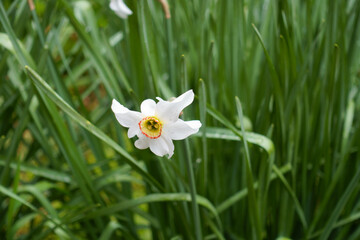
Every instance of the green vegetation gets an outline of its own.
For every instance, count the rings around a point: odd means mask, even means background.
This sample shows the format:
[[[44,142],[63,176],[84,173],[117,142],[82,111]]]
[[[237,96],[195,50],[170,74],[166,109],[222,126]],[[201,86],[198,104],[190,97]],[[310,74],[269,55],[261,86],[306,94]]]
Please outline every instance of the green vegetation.
[[[353,240],[360,239],[360,24],[360,0],[284,0],[280,1],[240,0],[217,0],[169,1],[171,18],[166,18],[160,2],[155,0],[124,0],[133,13],[126,19],[120,19],[109,7],[109,1],[93,0],[68,1],[64,0],[1,0],[0,8],[0,239],[185,239],[346,239]],[[182,119],[199,119],[203,125],[198,133],[185,140],[175,141],[175,153],[171,159],[154,155],[149,149],[139,151],[127,136],[127,129],[120,126],[110,108],[113,97],[127,108],[138,111],[143,99],[159,97],[166,99],[177,96],[191,88],[196,94],[195,101],[185,109]],[[28,7],[33,1],[35,8]]]

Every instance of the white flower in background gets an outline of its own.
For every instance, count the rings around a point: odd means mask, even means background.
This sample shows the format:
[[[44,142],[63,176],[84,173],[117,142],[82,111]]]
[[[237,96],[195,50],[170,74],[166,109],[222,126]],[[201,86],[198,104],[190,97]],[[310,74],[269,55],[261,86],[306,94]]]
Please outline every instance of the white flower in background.
[[[138,135],[138,140],[135,141],[135,146],[140,149],[145,149],[149,147],[154,154],[161,156],[168,154],[168,158],[171,158],[174,152],[174,145],[172,140],[181,140],[193,134],[197,133],[201,126],[201,122],[197,120],[189,121],[184,121],[178,118],[183,109],[192,103],[194,98],[194,94],[192,90],[190,90],[171,101],[165,101],[157,96],[158,103],[151,99],[144,100],[141,105],[141,112],[132,111],[123,106],[114,99],[113,99],[111,108],[115,115],[119,123],[123,126],[128,128],[128,137],[131,138]]]
[[[123,1],[124,0],[111,0],[110,5],[111,10],[112,10],[120,17],[124,19],[127,19],[125,18],[129,17],[127,16],[132,14],[132,11],[127,7]]]

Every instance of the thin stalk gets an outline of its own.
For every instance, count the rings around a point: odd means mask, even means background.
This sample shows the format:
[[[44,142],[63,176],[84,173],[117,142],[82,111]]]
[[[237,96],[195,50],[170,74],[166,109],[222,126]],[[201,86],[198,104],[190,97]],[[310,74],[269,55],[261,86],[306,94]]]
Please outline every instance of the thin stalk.
[[[146,18],[145,14],[144,3],[140,2],[139,6],[140,10],[140,19],[143,38],[142,40],[144,45],[145,51],[145,56],[148,61],[149,66],[152,79],[153,86],[155,93],[156,96],[160,96],[157,71],[155,67],[155,61],[153,61],[152,54],[155,54],[152,50],[150,43],[150,40],[148,36],[148,32],[146,28],[147,24],[146,23]]]
[[[23,114],[19,120],[19,123],[15,130],[14,134],[11,140],[11,143],[7,151],[6,159],[4,168],[1,172],[0,179],[0,184],[4,186],[8,185],[11,179],[10,173],[10,166],[11,160],[13,156],[17,156],[17,150],[21,140],[21,137],[26,128],[27,125],[30,119],[28,113],[29,107],[31,102],[31,98],[29,97],[24,108]],[[32,91],[30,94],[32,95]]]
[[[186,157],[186,162],[189,180],[192,208],[195,226],[196,239],[198,240],[202,240],[202,236],[201,225],[199,210],[197,203],[196,194],[197,196],[196,190],[195,179],[192,164],[190,152],[190,148],[188,140],[185,140],[185,144],[187,156]]]
[[[240,101],[237,97],[235,97],[236,105],[241,125],[241,127],[243,138],[243,142],[245,150],[246,175],[247,184],[248,192],[248,201],[251,221],[255,228],[255,239],[261,239],[262,235],[261,222],[260,222],[258,206],[256,206],[257,201],[256,198],[253,179],[252,170],[250,159],[250,156],[247,143],[244,125],[243,115],[242,108]]]
[[[203,154],[202,161],[203,161],[201,169],[202,176],[201,177],[201,190],[200,190],[202,194],[206,194],[206,188],[208,180],[207,178],[208,174],[208,154],[207,156],[208,149],[206,135],[206,109],[207,111],[206,104],[207,100],[206,91],[206,87],[204,82],[201,78],[199,81],[199,98],[200,120],[202,124],[202,150]]]
[[[187,73],[186,60],[184,55],[181,55],[181,81],[182,79],[181,86],[181,92],[184,92],[188,90],[188,84]]]
[[[19,60],[22,66],[25,66],[28,62],[25,56],[22,54],[23,52],[20,47],[16,38],[16,36],[12,28],[3,5],[2,0],[0,3],[0,21],[4,30],[8,34],[9,38],[10,39]]]
[[[173,92],[176,92],[177,85],[176,87],[175,67],[173,42],[172,29],[171,18],[166,18],[165,21],[166,28],[167,42],[168,51],[169,67],[169,78],[170,86]]]

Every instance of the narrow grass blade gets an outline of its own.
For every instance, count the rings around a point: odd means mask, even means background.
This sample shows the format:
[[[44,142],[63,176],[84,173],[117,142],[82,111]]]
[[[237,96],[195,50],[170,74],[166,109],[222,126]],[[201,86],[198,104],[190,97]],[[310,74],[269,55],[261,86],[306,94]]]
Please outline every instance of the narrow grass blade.
[[[26,56],[24,49],[20,47],[20,46],[17,39],[15,34],[11,26],[8,18],[5,11],[2,1],[0,3],[0,23],[1,21],[3,27],[8,34],[8,36],[12,44],[12,48],[15,50],[12,52],[16,53],[17,56],[20,62],[23,66],[33,64],[33,62],[28,62],[25,56]],[[4,46],[6,46],[10,49],[11,49],[10,45],[5,43],[8,41],[4,41],[6,42],[2,44],[7,44]],[[1,40],[7,40],[4,36],[3,34]],[[30,65],[33,67],[36,65]]]
[[[260,42],[264,52],[270,71],[272,78],[272,80],[274,87],[276,95],[276,103],[278,104],[280,113],[280,119],[284,119],[284,106],[283,108],[284,102],[284,95],[280,84],[279,77],[277,73],[272,60],[266,48],[263,40],[260,33],[254,24],[252,24],[252,26]]]
[[[202,153],[203,159],[201,175],[202,182],[201,186],[203,194],[205,191],[205,187],[207,186],[208,168],[208,150],[206,134],[207,133],[206,128],[207,130],[206,113],[207,109],[206,106],[207,98],[206,91],[206,87],[204,82],[201,78],[199,81],[199,90],[200,88],[199,95],[199,103],[200,117],[200,121],[202,124],[201,131],[202,137],[201,135],[202,145]]]
[[[10,229],[9,227],[8,234],[8,239],[15,239],[14,237],[16,233],[17,232],[21,229],[23,228],[27,228],[25,227],[31,224],[30,223],[39,215],[36,213],[30,213],[17,220],[14,224],[13,223]]]
[[[137,206],[142,204],[146,204],[154,202],[192,202],[191,195],[187,193],[159,193],[157,194],[149,194],[145,196],[129,200],[123,201],[120,203],[107,207],[97,210],[82,217],[89,218],[93,218],[105,215],[107,215],[126,210]],[[208,199],[197,195],[196,200],[199,205],[207,209],[215,218],[219,222],[218,214],[215,208]]]
[[[64,101],[38,74],[33,70],[29,67],[25,67],[28,73],[35,84],[37,86],[59,107],[67,114],[76,122],[107,144],[119,153],[124,157],[124,161],[131,166],[144,177],[152,184],[159,189],[162,189],[161,185],[148,173],[138,164],[134,158],[130,155],[121,147],[117,143],[111,139],[104,133],[99,129],[83,117]]]
[[[32,58],[26,50],[24,46],[19,40],[14,37],[13,42],[11,40],[9,37],[9,35],[4,33],[0,33],[0,45],[1,45],[16,56],[17,59],[19,59],[19,62],[24,61],[25,61],[26,64],[34,67],[36,65],[35,64]],[[21,60],[23,58],[26,60]],[[16,45],[15,43],[16,41]]]
[[[228,198],[217,206],[216,209],[218,213],[219,214],[223,212],[244,198],[248,195],[248,189],[246,188],[237,192],[230,197]],[[281,175],[282,174],[289,172],[292,168],[291,165],[288,164],[280,168]],[[276,179],[280,175],[273,173],[272,173],[270,178],[270,182]],[[253,186],[254,190],[258,188],[258,182],[255,182]]]
[[[195,178],[194,174],[192,161],[188,139],[185,140],[186,156],[186,164],[189,181],[191,199],[193,215],[194,219],[194,226],[197,240],[201,240],[202,238],[202,232],[201,227],[200,214],[197,200],[197,194]]]
[[[7,189],[1,185],[0,186],[0,193],[1,193],[17,201],[31,209],[33,211],[41,215],[46,218],[50,221],[54,223],[55,225],[56,226],[60,228],[64,231],[66,232],[66,230],[63,226],[58,224],[56,220],[53,219],[49,216],[45,214],[30,203],[22,198],[18,195]],[[73,237],[74,239],[78,239],[74,236],[70,236]],[[68,231],[67,233],[69,233]]]
[[[7,151],[7,154],[5,163],[4,168],[1,173],[0,184],[4,185],[2,186],[7,186],[10,180],[10,162],[13,157],[17,155],[16,152],[19,145],[22,139],[22,135],[24,131],[29,120],[28,109],[28,107],[30,103],[30,98],[25,106],[25,109],[23,113],[23,114],[19,120],[19,124],[15,130],[15,132],[11,140],[11,143]]]
[[[68,174],[50,169],[41,167],[36,167],[28,165],[24,163],[20,163],[19,166],[20,167],[20,171],[24,172],[28,172],[33,174],[37,176],[40,176],[46,178],[50,180],[67,183],[71,183],[72,179]],[[13,162],[10,163],[10,167],[11,169],[15,169],[17,168],[17,164]],[[3,157],[0,157],[0,166],[4,166],[5,165],[5,161]]]
[[[118,223],[114,221],[110,221],[107,226],[104,230],[99,239],[100,240],[105,240],[112,239],[111,237],[113,233],[116,229],[121,229],[125,230],[123,226]]]
[[[242,141],[242,134],[235,127],[230,125],[231,124],[223,124],[226,126],[232,128],[231,129],[212,127],[207,127],[206,130],[201,129],[201,130],[198,134],[194,135],[201,138],[204,131],[205,134],[207,139],[220,139],[236,141]],[[260,134],[259,134],[252,132],[247,132],[246,130],[245,134],[248,142],[256,145],[262,148],[267,152],[271,154],[274,152],[274,146],[272,141],[268,138]]]
[[[167,38],[168,54],[169,64],[170,82],[170,86],[172,90],[172,91],[176,93],[177,86],[176,83],[177,83],[176,78],[177,75],[176,74],[175,62],[174,53],[172,27],[172,19],[170,18],[165,18],[166,34]]]
[[[352,214],[349,216],[341,220],[340,220],[333,225],[331,230],[334,230],[335,228],[339,228],[351,223],[358,221],[360,218],[360,212],[355,212],[357,213]],[[320,229],[322,230],[317,231],[310,236],[309,235],[309,239],[312,239],[317,238],[323,233],[324,229]]]
[[[117,98],[122,102],[126,101],[125,100],[122,93],[117,83],[106,62],[100,53],[98,49],[94,44],[92,39],[88,35],[85,30],[84,26],[82,26],[76,18],[73,12],[72,8],[67,1],[62,0],[61,2],[69,19],[76,31],[79,36],[80,37],[94,62],[94,67],[98,69],[99,74],[102,76],[101,78],[111,98]],[[129,85],[126,82],[125,85]],[[125,81],[127,80],[122,79]]]
[[[252,171],[250,156],[247,143],[247,138],[245,133],[243,115],[241,104],[239,99],[237,97],[235,98],[237,110],[239,117],[242,131],[243,141],[244,146],[245,150],[246,173],[246,181],[248,192],[248,200],[250,215],[250,219],[254,227],[255,237],[257,239],[262,239],[262,230],[259,213],[259,208],[257,205],[257,201],[254,186]]]
[[[276,174],[283,184],[288,191],[293,200],[295,207],[300,219],[304,229],[304,233],[305,231],[306,233],[308,226],[303,209],[302,208],[298,199],[297,198],[295,193],[288,182],[283,175],[279,169],[274,165],[273,164],[273,169]]]
[[[340,199],[337,204],[325,226],[324,230],[319,238],[320,240],[324,240],[329,238],[330,234],[336,223],[336,222],[349,199],[354,193],[354,190],[359,187],[358,186],[360,179],[360,169],[359,167],[356,173],[347,187],[345,191]]]
[[[15,200],[11,198],[9,202],[8,211],[7,209],[6,218],[6,224],[8,229],[11,229],[14,220],[16,216],[15,206],[16,200]],[[18,189],[20,178],[20,173],[19,162],[21,161],[18,161],[15,175],[15,178],[12,184],[13,184],[12,189],[13,187],[13,192],[16,193]],[[14,237],[13,233],[10,231],[8,231],[7,234],[7,239],[13,239]]]
[[[143,45],[145,49],[145,56],[147,60],[147,63],[149,66],[152,79],[151,79],[156,96],[160,96],[159,87],[159,78],[156,65],[156,61],[153,61],[152,56],[154,54],[153,47],[152,34],[149,34],[147,29],[146,27],[147,25],[145,7],[145,2],[143,1],[144,2],[139,2],[140,14],[140,18],[142,34]]]

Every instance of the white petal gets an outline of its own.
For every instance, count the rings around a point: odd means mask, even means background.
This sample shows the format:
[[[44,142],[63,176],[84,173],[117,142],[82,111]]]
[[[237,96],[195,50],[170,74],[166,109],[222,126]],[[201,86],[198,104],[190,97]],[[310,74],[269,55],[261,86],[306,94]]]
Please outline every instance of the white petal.
[[[128,137],[131,138],[135,136],[136,135],[140,134],[140,132],[141,132],[139,127],[138,124],[137,125],[131,126],[128,131]]]
[[[176,122],[172,123],[165,124],[163,130],[163,135],[165,135],[170,138],[174,140],[181,140],[193,134],[197,133],[202,124],[201,123],[201,122],[197,120],[189,121],[184,121],[180,119],[179,118]]]
[[[168,159],[170,159],[174,153],[174,146],[173,141],[169,138],[165,136],[163,136],[164,139],[167,144],[168,148]]]
[[[149,144],[152,139],[145,137],[146,136],[142,137],[140,136],[138,140],[136,140],[134,144],[135,144],[135,148],[136,147],[139,149],[145,149],[149,147]]]
[[[193,90],[189,90],[178,97],[172,101],[171,102],[162,100],[161,98],[157,97],[159,101],[156,106],[156,115],[162,120],[160,121],[169,122],[175,122],[177,121],[182,110],[193,102],[194,96]]]
[[[169,143],[170,139],[166,138],[165,138],[162,136],[156,139],[151,139],[150,144],[150,150],[155,154],[161,157],[167,154],[172,155],[171,149],[169,149],[170,144]]]
[[[150,99],[148,99],[144,100],[141,104],[141,113],[145,115],[146,116],[154,116],[155,114],[156,104],[154,100]]]
[[[111,108],[115,115],[118,121],[122,126],[127,127],[136,127],[141,120],[142,118],[142,114],[140,113],[141,112],[131,111],[122,105],[114,99],[113,99]]]
[[[120,17],[125,19],[130,15],[132,14],[132,11],[127,7],[123,1],[124,0],[111,0],[110,4],[110,8]]]

